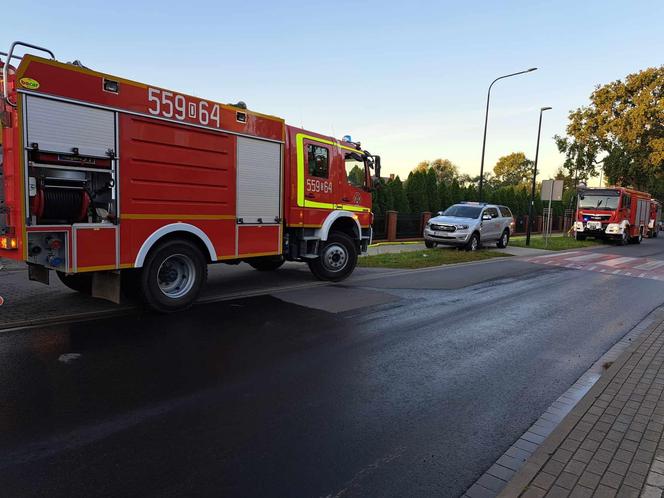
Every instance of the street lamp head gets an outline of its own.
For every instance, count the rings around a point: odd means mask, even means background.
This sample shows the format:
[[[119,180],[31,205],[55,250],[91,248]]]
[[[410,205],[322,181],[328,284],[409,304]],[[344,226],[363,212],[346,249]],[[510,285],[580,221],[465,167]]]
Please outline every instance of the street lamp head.
[[[542,106],[541,111],[551,110],[553,108],[551,107],[543,107]]]
[[[535,67],[534,67],[529,69],[528,68],[527,72],[531,72],[536,70],[539,68]]]

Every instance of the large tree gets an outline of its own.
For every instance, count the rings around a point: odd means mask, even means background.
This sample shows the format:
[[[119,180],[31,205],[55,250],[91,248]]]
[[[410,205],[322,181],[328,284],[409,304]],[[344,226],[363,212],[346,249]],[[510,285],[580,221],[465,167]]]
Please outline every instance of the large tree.
[[[565,168],[572,176],[585,179],[596,174],[599,166],[603,169],[609,183],[632,186],[643,189],[658,189],[664,175],[664,65],[657,68],[649,68],[627,76],[624,80],[619,80],[597,87],[590,97],[590,104],[570,112],[566,137],[555,137],[559,150],[566,155]]]
[[[447,159],[438,158],[431,161],[421,161],[413,170],[413,172],[427,172],[432,168],[435,172],[438,183],[439,182],[451,183],[454,179],[459,177],[459,167]]]
[[[508,155],[500,157],[493,169],[495,175],[498,183],[502,186],[510,185],[519,186],[527,185],[531,180],[533,172],[533,162],[527,158],[523,152],[515,152]]]

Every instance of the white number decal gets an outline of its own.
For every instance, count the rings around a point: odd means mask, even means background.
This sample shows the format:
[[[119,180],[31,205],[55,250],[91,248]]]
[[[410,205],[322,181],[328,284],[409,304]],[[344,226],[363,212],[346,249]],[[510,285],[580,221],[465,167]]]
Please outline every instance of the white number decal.
[[[306,180],[306,188],[307,192],[313,192],[332,193],[332,182],[327,181],[323,181],[310,178]]]
[[[155,103],[155,109],[149,108],[148,109],[149,112],[154,115],[158,115],[160,112],[160,101],[157,95],[158,95],[160,91],[154,88],[149,88],[148,93],[148,100]]]
[[[220,112],[220,105],[200,100],[199,102],[189,101],[185,96],[171,92],[154,88],[148,88],[148,112],[153,115],[160,115],[166,118],[174,118],[180,121],[186,120],[187,118],[195,120],[201,125],[206,126],[212,123],[217,127],[221,127]]]
[[[162,110],[162,116],[169,118],[173,116],[173,102],[169,99],[173,96],[172,92],[164,91],[162,93],[162,102],[164,105],[164,110]],[[167,112],[166,107],[169,107]]]
[[[199,120],[203,125],[207,125],[209,122],[209,114],[207,110],[208,103],[205,101],[200,101],[199,106]]]
[[[219,105],[214,105],[210,114],[210,118],[211,120],[216,122],[216,126],[220,128],[220,126]]]
[[[176,119],[180,120],[184,120],[186,116],[185,104],[185,100],[184,96],[177,94],[175,97],[175,105],[176,111],[175,115]]]

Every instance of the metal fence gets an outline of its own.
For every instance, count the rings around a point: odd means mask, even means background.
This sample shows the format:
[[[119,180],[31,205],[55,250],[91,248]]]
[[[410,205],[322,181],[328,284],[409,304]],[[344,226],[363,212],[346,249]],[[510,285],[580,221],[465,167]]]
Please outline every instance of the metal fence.
[[[397,217],[397,222],[396,233],[397,239],[413,238],[422,237],[421,214],[405,214],[399,213]]]
[[[383,240],[387,238],[387,220],[386,216],[374,216],[374,222],[372,226],[373,230],[373,240]]]

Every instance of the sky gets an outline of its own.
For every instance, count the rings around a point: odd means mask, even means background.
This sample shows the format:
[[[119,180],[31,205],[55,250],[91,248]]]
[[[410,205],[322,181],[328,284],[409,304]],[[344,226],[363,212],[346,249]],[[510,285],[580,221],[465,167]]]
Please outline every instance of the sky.
[[[479,174],[487,88],[495,77],[536,66],[539,70],[497,82],[492,89],[484,170],[491,170],[500,156],[521,151],[534,160],[540,107],[552,106],[543,116],[539,163],[542,178],[551,177],[563,162],[552,136],[565,133],[568,111],[586,104],[594,87],[648,67],[664,65],[664,1],[594,1],[410,2],[316,2],[230,2],[104,1],[87,1],[13,3],[11,16],[4,17],[0,51],[6,51],[12,41],[19,40],[49,47],[60,61],[80,60],[90,68],[223,103],[245,101],[251,110],[283,117],[287,123],[339,138],[348,134],[372,153],[381,155],[384,177],[391,172],[405,177],[420,161],[447,158],[472,177]]]

